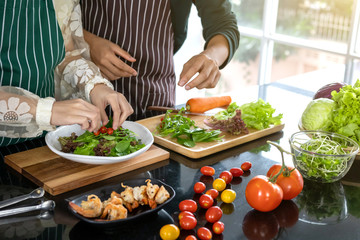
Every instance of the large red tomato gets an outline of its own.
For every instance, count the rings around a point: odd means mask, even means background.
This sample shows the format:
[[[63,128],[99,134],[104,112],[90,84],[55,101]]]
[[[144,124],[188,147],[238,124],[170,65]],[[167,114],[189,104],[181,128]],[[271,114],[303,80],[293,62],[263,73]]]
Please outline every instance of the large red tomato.
[[[303,189],[303,185],[304,183],[303,178],[299,171],[296,169],[292,170],[293,168],[288,167],[288,170],[285,171],[280,174],[277,178],[276,183],[282,188],[283,192],[283,199],[286,200],[290,200],[297,196],[302,190]],[[268,170],[267,175],[268,177],[275,176],[280,170],[282,166],[279,164],[275,164],[277,165],[274,165]]]
[[[279,224],[276,218],[272,212],[260,212],[256,210],[250,210],[245,216],[243,220],[242,228],[245,236],[250,240],[267,240],[274,239],[278,233],[279,229]]]
[[[188,199],[186,200],[184,200],[179,203],[179,207],[180,211],[188,211],[193,213],[196,212],[197,208],[197,204],[194,200]]]
[[[273,210],[280,205],[283,198],[283,192],[280,186],[276,184],[269,181],[269,178],[263,175],[258,175],[251,179],[248,183],[245,190],[245,195],[246,199],[250,206],[259,211],[266,212]]]

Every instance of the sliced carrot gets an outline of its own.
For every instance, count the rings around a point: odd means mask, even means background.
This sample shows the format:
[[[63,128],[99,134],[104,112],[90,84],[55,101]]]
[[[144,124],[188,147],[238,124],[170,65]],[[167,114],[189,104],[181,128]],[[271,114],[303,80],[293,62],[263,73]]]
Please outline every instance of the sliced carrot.
[[[217,96],[215,97],[208,97],[192,98],[187,101],[186,106],[187,111],[193,112],[196,113],[202,113],[209,110],[214,108],[226,106],[230,104],[232,100],[230,96]]]

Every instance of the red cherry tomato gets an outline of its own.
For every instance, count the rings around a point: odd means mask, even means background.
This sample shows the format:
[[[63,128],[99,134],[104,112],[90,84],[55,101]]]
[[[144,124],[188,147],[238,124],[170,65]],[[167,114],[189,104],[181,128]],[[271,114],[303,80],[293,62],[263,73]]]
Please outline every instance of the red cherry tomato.
[[[219,177],[225,180],[226,184],[228,184],[232,181],[233,177],[234,176],[230,173],[232,172],[226,171],[224,171],[220,173]]]
[[[190,216],[195,217],[193,213],[188,211],[183,211],[179,213],[178,217],[179,221],[185,216]]]
[[[260,212],[256,210],[250,210],[245,216],[243,220],[242,227],[245,236],[250,240],[266,240],[273,239],[277,236],[279,229],[279,224],[276,218],[272,212]]]
[[[210,240],[212,239],[212,235],[211,231],[208,228],[202,227],[198,229],[197,233],[198,237],[202,240]]]
[[[242,176],[244,172],[243,171],[241,168],[233,167],[235,168],[231,168],[230,171],[230,172],[233,176],[234,177],[238,177]]]
[[[215,169],[213,167],[209,166],[203,166],[200,170],[200,172],[204,175],[209,176],[213,176],[215,173]]]
[[[211,196],[207,194],[203,194],[203,196],[202,194],[199,200],[199,203],[202,208],[207,209],[211,207],[212,206],[213,206],[214,201],[212,197]]]
[[[285,200],[281,202],[281,203],[273,212],[280,226],[280,227],[287,228],[294,226],[298,220],[299,216],[299,210],[296,204],[291,200]]]
[[[213,223],[220,220],[223,214],[223,213],[220,207],[216,206],[213,206],[211,207],[206,211],[205,216],[206,220],[211,223]]]
[[[100,129],[101,134],[102,133],[106,133],[107,132],[107,128],[104,126],[103,125]]]
[[[252,163],[247,161],[241,164],[241,168],[243,171],[247,171],[250,170],[251,166],[252,168]]]
[[[195,193],[201,193],[205,191],[206,187],[206,185],[202,182],[196,182],[194,185],[194,189]]]
[[[207,190],[205,194],[211,195],[210,196],[214,199],[215,199],[219,196],[219,192],[215,189],[211,189]]]
[[[114,131],[113,128],[107,128],[107,133],[108,135],[112,135]]]
[[[223,233],[225,227],[223,222],[218,221],[214,223],[212,227],[213,232],[216,234],[222,234],[222,231]]]
[[[94,131],[94,135],[97,136],[100,134],[100,130],[99,130],[95,132]]]
[[[302,191],[304,183],[303,178],[299,171],[295,168],[292,172],[291,170],[294,168],[288,167],[288,170],[286,170],[280,174],[277,178],[276,183],[282,188],[283,192],[283,199],[286,200],[290,200],[294,198]],[[267,175],[268,177],[275,176],[280,170],[282,166],[279,164],[275,164],[268,170]]]
[[[188,235],[185,239],[186,240],[197,240],[196,236],[192,235]]]
[[[266,212],[274,210],[275,208],[279,206],[283,198],[283,192],[280,186],[275,183],[270,182],[268,177],[262,175],[258,175],[251,179],[248,183],[245,190],[245,195],[246,199],[250,206],[259,211]]]
[[[188,211],[193,213],[196,212],[197,208],[197,204],[194,200],[188,199],[186,200],[184,200],[179,203],[179,207],[180,211]]]
[[[185,230],[190,230],[195,228],[197,224],[197,221],[195,217],[189,216],[184,216],[184,218],[183,216],[179,222],[181,228]]]

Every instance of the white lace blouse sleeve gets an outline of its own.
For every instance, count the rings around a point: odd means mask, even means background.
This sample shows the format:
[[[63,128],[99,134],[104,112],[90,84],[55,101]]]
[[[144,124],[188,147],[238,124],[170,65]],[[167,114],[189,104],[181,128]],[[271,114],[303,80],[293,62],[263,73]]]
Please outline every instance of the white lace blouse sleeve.
[[[50,131],[56,128],[50,124],[52,108],[55,98],[42,98],[28,91],[21,88],[8,86],[0,86],[0,137],[17,138],[28,138],[40,136],[45,131]]]
[[[55,73],[56,87],[56,98],[64,100],[74,98],[83,98],[90,102],[90,92],[96,84],[104,84],[113,89],[113,86],[107,79],[103,78],[98,67],[90,60],[89,45],[84,41],[81,17],[81,9],[78,0],[55,0],[54,3],[58,22],[63,35],[65,46],[66,56],[62,63],[57,68]]]

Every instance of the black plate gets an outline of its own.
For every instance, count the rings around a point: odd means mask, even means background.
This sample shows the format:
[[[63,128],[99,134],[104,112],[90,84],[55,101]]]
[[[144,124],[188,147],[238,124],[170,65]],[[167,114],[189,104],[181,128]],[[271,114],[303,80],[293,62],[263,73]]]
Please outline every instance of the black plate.
[[[146,180],[150,179],[152,184],[157,184],[160,188],[162,184],[170,194],[170,198],[162,204],[158,205],[156,208],[152,209],[148,206],[140,206],[132,211],[133,212],[128,212],[128,217],[124,219],[115,220],[109,221],[97,221],[91,218],[87,218],[79,214],[68,205],[68,208],[70,212],[80,219],[86,222],[100,226],[108,226],[122,223],[126,223],[156,213],[171,201],[175,197],[175,192],[173,188],[165,183],[157,179],[149,178],[143,178],[139,179],[134,179],[121,182],[127,186],[133,187],[137,186],[146,185]],[[103,201],[109,198],[113,190],[119,193],[125,190],[121,185],[121,183],[118,184],[104,187],[90,191],[84,194],[79,195],[66,199],[67,202],[72,202],[80,206],[82,201],[85,200],[86,202],[88,195],[95,194]]]

